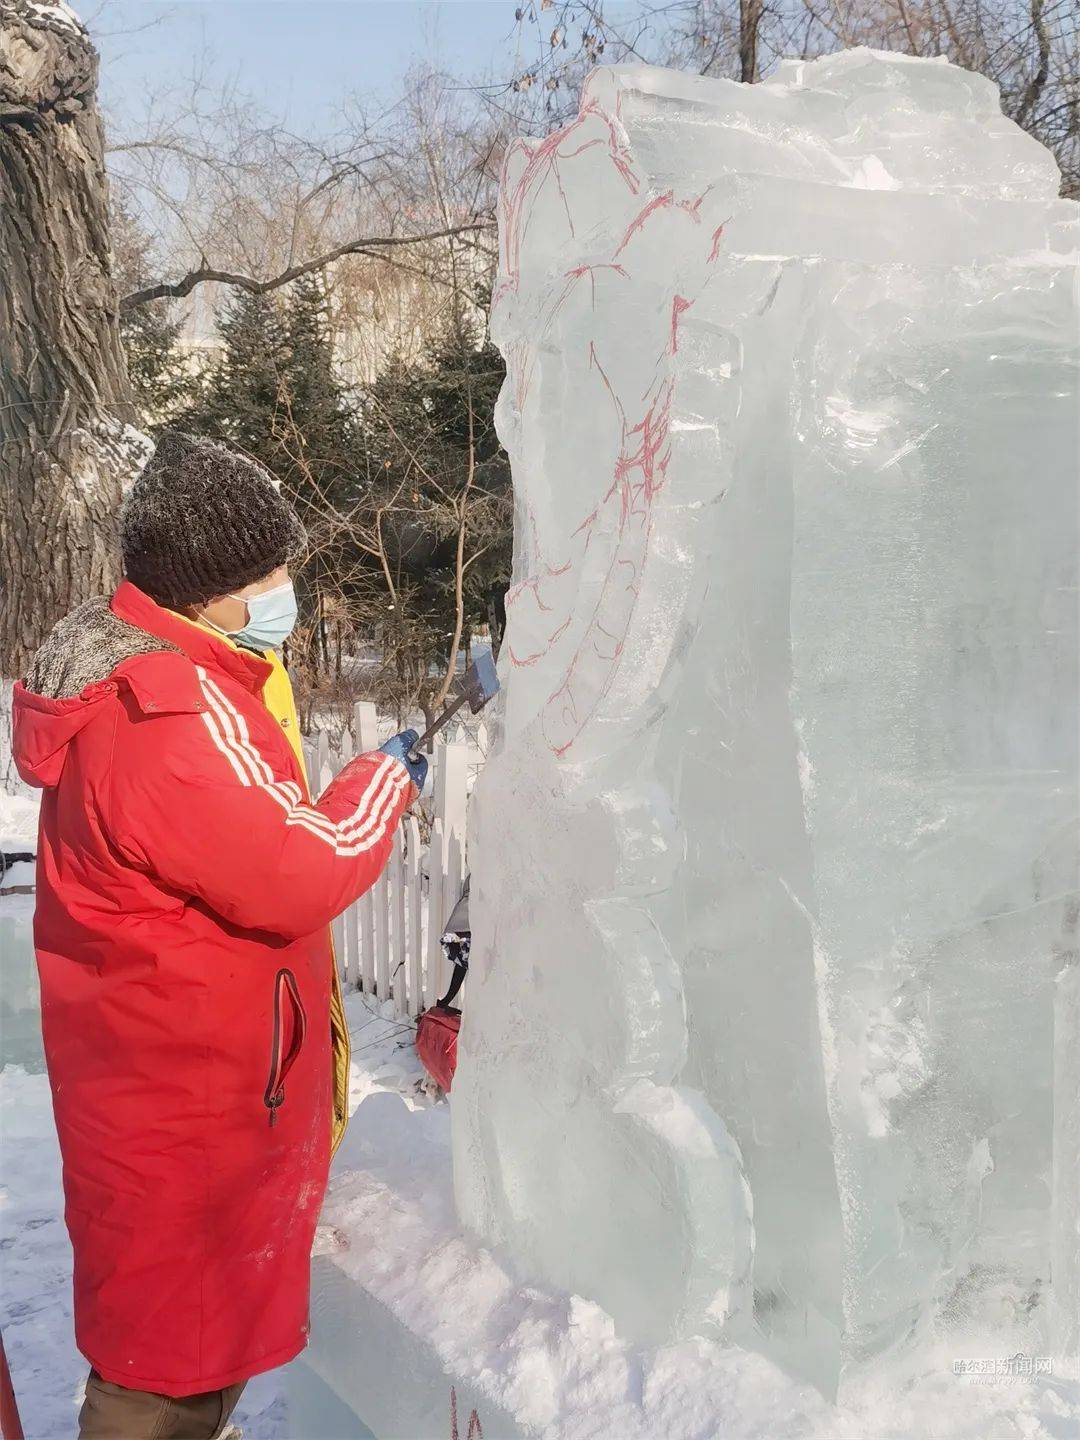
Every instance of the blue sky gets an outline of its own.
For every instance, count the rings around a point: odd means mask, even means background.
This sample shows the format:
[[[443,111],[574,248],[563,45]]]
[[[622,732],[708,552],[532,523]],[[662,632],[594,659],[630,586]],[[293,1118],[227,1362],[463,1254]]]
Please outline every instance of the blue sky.
[[[97,13],[83,6],[102,57],[101,96],[108,113],[139,107],[147,89],[162,89],[184,79],[208,57],[216,80],[234,79],[239,88],[307,134],[334,127],[334,106],[349,93],[395,99],[401,77],[413,62],[426,60],[470,79],[493,72],[505,79],[518,52],[528,64],[536,54],[532,35],[520,36],[514,17],[516,0],[177,0],[108,0]]]

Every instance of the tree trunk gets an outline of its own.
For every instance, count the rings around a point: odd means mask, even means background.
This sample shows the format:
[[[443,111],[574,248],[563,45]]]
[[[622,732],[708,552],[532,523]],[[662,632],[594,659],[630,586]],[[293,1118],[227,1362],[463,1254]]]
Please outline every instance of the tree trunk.
[[[147,459],[151,443],[133,426],[135,416],[118,329],[118,302],[112,273],[102,129],[96,102],[97,56],[84,29],[66,7],[29,0],[0,0],[0,527],[0,674],[19,675],[52,625],[82,600],[109,590],[117,580],[116,514],[122,490]]]
[[[500,650],[506,625],[506,585],[500,585],[490,590],[488,601],[488,624],[493,656],[497,661]]]
[[[758,67],[758,33],[762,12],[762,0],[740,0],[740,80],[744,83],[752,83],[757,79]]]

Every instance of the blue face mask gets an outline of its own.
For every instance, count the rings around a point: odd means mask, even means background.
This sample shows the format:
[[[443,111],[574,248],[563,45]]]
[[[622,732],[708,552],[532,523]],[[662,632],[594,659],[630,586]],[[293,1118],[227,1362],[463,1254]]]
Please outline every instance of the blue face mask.
[[[236,641],[259,650],[278,649],[290,635],[296,623],[298,608],[293,583],[289,581],[266,592],[245,597],[235,596],[230,598],[242,599],[248,610],[248,621],[240,630],[228,633]]]

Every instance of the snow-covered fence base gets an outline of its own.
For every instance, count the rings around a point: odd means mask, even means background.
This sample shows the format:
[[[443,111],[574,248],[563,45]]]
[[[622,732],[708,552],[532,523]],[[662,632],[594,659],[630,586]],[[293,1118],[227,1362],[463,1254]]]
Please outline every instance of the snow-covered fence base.
[[[470,746],[440,739],[431,758],[432,778],[426,797],[423,833],[416,813],[408,814],[399,828],[387,867],[373,888],[333,922],[335,949],[345,985],[385,999],[392,998],[399,1017],[415,1017],[436,1002],[449,980],[440,941],[444,923],[460,894],[465,874],[465,823],[470,764]],[[381,739],[374,705],[361,701],[354,707],[353,726],[334,743],[324,730],[304,741],[310,789],[317,796],[353,755],[375,748]]]

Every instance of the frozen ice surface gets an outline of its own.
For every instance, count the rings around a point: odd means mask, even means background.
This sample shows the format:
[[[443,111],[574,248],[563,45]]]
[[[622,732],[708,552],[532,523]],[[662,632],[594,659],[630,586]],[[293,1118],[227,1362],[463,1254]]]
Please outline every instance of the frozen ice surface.
[[[1077,1354],[1080,1056],[1077,984],[1077,206],[1059,199],[1053,158],[1001,114],[993,85],[947,64],[850,50],[749,87],[642,67],[595,72],[567,129],[509,151],[500,198],[501,269],[492,320],[509,368],[497,419],[513,465],[517,519],[500,737],[474,797],[473,961],[453,1103],[456,1195],[462,1218],[530,1275],[599,1302],[625,1335],[647,1342],[714,1331],[762,1348],[831,1391],[843,1366],[904,1343],[953,1341],[958,1355]]]

